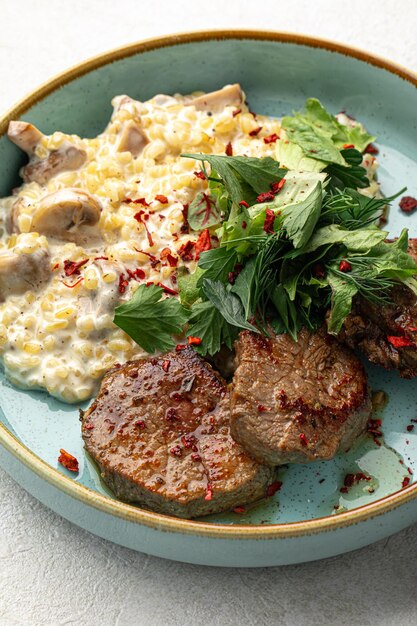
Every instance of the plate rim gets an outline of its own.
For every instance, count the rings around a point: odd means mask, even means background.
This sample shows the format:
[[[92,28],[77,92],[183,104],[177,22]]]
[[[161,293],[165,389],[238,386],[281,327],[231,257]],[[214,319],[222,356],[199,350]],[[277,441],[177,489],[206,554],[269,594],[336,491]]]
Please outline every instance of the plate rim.
[[[163,515],[134,506],[98,493],[66,476],[43,460],[18,439],[4,424],[0,424],[0,444],[36,475],[67,495],[93,508],[108,514],[161,531],[229,539],[270,539],[300,537],[350,526],[384,514],[417,498],[417,482],[373,502],[339,514],[320,517],[305,521],[265,525],[249,525],[237,524],[232,526],[178,518]],[[288,32],[253,29],[234,29],[226,30],[213,29],[205,31],[193,31],[151,38],[118,47],[85,60],[56,75],[27,94],[0,117],[0,137],[6,133],[10,119],[17,119],[30,108],[67,83],[112,62],[152,50],[172,46],[205,41],[231,39],[272,41],[322,49],[356,59],[395,74],[417,88],[417,74],[383,57],[352,46],[325,39]]]

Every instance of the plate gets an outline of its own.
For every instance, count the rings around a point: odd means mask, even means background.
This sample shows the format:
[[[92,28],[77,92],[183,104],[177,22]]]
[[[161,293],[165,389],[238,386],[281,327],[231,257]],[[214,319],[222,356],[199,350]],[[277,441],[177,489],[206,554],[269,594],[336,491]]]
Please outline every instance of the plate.
[[[190,521],[160,515],[117,501],[101,481],[95,467],[83,451],[77,408],[65,405],[42,393],[16,390],[0,375],[0,463],[10,475],[47,506],[85,529],[120,544],[150,554],[186,562],[223,566],[263,566],[293,563],[326,557],[364,546],[417,521],[417,484],[412,481],[417,465],[417,434],[406,429],[417,416],[417,381],[402,381],[397,375],[367,365],[372,388],[386,391],[390,399],[382,414],[384,441],[380,447],[370,438],[332,461],[284,468],[279,472],[283,487],[276,495],[242,514],[231,513]],[[278,117],[300,107],[307,97],[315,96],[334,112],[344,110],[360,119],[371,133],[377,135],[380,149],[380,180],[387,195],[407,184],[409,195],[417,195],[417,126],[417,77],[385,60],[334,43],[289,34],[259,31],[215,31],[177,35],[130,45],[94,58],[56,77],[20,102],[0,120],[0,196],[7,195],[19,181],[17,173],[23,162],[21,153],[4,137],[9,119],[24,118],[48,133],[58,130],[92,137],[103,129],[111,115],[111,97],[122,92],[143,101],[157,93],[187,93],[200,89],[210,91],[232,82],[241,82],[253,110]],[[373,476],[371,484],[356,486],[347,494],[340,492],[345,474],[364,471]],[[396,235],[404,225],[417,232],[416,218],[405,216],[393,205],[388,227]],[[76,455],[80,463],[80,473],[74,477],[56,462],[61,447]],[[411,477],[409,486],[402,487],[405,477]]]

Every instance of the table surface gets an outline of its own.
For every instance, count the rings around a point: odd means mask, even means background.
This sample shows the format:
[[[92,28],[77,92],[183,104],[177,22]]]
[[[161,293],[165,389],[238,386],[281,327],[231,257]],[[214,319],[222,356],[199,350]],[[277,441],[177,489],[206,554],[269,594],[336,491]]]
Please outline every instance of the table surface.
[[[207,568],[170,562],[128,550],[89,534],[51,512],[29,495],[0,470],[0,624],[111,626],[142,625],[233,625],[247,622],[252,625],[313,626],[415,625],[417,620],[417,596],[415,592],[417,563],[417,525],[363,550],[323,561],[301,565],[256,570]],[[237,1],[211,0],[207,3],[188,0],[88,0],[21,0],[14,2],[0,1],[0,111],[4,111],[18,99],[54,74],[86,58],[111,48],[145,38],[169,33],[210,28],[264,28],[304,33],[359,46],[417,71],[417,5],[414,0],[402,0],[401,4],[388,0],[351,0],[347,2],[324,0],[259,0],[253,5]]]

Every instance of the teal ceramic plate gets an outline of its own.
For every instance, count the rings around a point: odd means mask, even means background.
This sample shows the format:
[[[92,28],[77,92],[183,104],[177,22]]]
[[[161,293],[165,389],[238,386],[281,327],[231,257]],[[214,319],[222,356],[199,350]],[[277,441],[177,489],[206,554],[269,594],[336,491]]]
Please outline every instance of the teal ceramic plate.
[[[194,521],[173,519],[118,502],[100,481],[96,469],[84,455],[77,410],[38,392],[29,393],[17,390],[0,378],[0,463],[24,487],[51,508],[87,530],[118,543],[151,554],[189,562],[226,566],[259,566],[292,563],[326,557],[366,545],[417,521],[417,485],[412,482],[417,465],[417,434],[406,429],[417,416],[417,381],[403,381],[396,375],[371,366],[368,371],[372,388],[386,390],[390,401],[381,415],[386,443],[378,447],[371,438],[346,454],[329,462],[290,467],[281,471],[282,489],[276,495],[242,515],[231,513]],[[417,77],[405,70],[360,51],[331,43],[288,34],[253,31],[189,33],[132,45],[95,58],[55,78],[22,101],[0,121],[0,196],[6,195],[18,181],[17,172],[23,161],[20,153],[4,136],[9,120],[23,117],[48,133],[57,129],[90,137],[102,130],[110,117],[112,96],[123,92],[143,101],[157,93],[189,92],[201,89],[209,91],[234,82],[241,82],[253,110],[278,117],[300,106],[307,97],[316,96],[334,112],[344,110],[360,119],[377,138],[380,149],[380,178],[385,194],[390,194],[407,184],[409,195],[417,195]],[[396,235],[406,225],[417,236],[417,217],[405,217],[395,205],[390,212],[389,229]],[[373,476],[372,482],[352,488],[347,494],[339,492],[345,474],[363,470]],[[62,446],[80,460],[80,473],[73,477],[56,460]],[[405,477],[411,478],[409,486],[403,487]]]

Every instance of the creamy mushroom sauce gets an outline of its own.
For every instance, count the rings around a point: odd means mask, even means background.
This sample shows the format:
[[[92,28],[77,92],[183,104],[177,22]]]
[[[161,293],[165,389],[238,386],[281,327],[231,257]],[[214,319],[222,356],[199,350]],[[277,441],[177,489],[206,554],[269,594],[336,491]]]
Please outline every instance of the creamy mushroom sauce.
[[[190,96],[158,95],[143,103],[122,95],[113,99],[114,111],[109,124],[103,133],[92,139],[83,139],[58,132],[41,138],[30,150],[20,144],[31,156],[31,167],[23,171],[26,182],[9,197],[0,200],[0,277],[6,254],[26,255],[47,253],[51,276],[35,289],[31,288],[36,282],[31,275],[26,276],[28,289],[21,293],[9,294],[0,305],[0,353],[7,378],[18,387],[46,389],[50,394],[67,402],[84,401],[94,394],[103,375],[113,364],[144,355],[144,351],[113,323],[114,308],[120,303],[129,299],[139,284],[150,281],[162,284],[176,292],[176,266],[187,265],[192,270],[196,261],[181,260],[180,250],[189,240],[196,241],[199,235],[184,228],[183,205],[189,203],[198,191],[206,189],[207,183],[193,173],[200,170],[198,162],[180,157],[181,152],[225,154],[226,146],[231,143],[234,155],[275,156],[276,144],[264,142],[264,138],[281,130],[279,119],[251,114],[244,102],[238,105],[221,102],[209,108],[189,104],[198,94]],[[73,233],[64,222],[60,233],[60,220],[54,216],[54,234],[40,234],[34,229],[41,201],[48,195],[67,187],[89,193],[102,208],[98,224],[85,227],[81,237]],[[60,172],[60,166],[45,176],[45,160],[51,154],[67,154],[68,146],[75,146],[83,158],[72,160],[79,168]],[[364,155],[364,164],[372,181],[369,192],[374,194],[379,187],[374,177],[378,161],[371,155]],[[68,262],[83,263],[75,273],[66,276],[65,267],[74,268]],[[168,248],[177,265],[163,257]],[[348,117],[340,115],[341,123],[351,123]],[[140,221],[134,216],[143,211]]]

